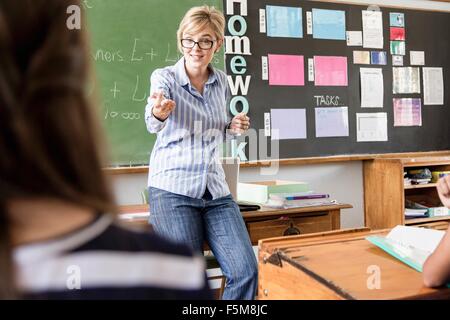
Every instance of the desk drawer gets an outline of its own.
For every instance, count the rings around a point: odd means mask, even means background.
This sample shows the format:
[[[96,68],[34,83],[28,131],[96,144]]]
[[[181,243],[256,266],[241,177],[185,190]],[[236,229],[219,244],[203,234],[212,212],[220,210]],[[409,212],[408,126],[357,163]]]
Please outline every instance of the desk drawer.
[[[327,214],[320,214],[322,215],[306,216],[287,216],[272,220],[268,220],[248,223],[247,226],[252,243],[256,243],[261,239],[288,235],[303,234],[326,231],[332,230],[332,224],[331,215]]]

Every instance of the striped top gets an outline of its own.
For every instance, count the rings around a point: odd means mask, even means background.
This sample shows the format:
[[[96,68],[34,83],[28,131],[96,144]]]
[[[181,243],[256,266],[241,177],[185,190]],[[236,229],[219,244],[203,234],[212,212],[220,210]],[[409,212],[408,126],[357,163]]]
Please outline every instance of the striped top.
[[[175,101],[176,107],[167,119],[163,123],[152,115],[153,100],[149,98],[145,113],[145,119],[148,131],[152,133],[157,133],[157,139],[150,157],[148,185],[157,188],[178,194],[200,199],[203,195],[207,187],[214,199],[229,195],[230,191],[225,180],[225,175],[219,160],[221,145],[224,141],[225,129],[229,122],[226,108],[227,100],[230,96],[225,73],[210,66],[210,75],[204,87],[202,96],[191,84],[186,72],[183,57],[175,65],[155,70],[151,76],[151,95],[155,92],[163,91],[165,97]]]
[[[65,236],[18,247],[13,250],[14,259],[17,266],[17,282],[19,290],[25,299],[208,299],[212,298],[206,279],[204,257],[194,256],[187,247],[169,242],[150,232],[134,232],[115,225],[109,215],[101,215],[88,225]]]

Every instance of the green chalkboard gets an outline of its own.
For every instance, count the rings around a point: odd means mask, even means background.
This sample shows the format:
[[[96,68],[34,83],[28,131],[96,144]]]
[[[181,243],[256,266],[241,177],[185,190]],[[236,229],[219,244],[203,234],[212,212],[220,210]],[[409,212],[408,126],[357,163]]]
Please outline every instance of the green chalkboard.
[[[176,45],[176,31],[181,20],[186,11],[193,6],[206,5],[212,5],[221,10],[223,7],[222,0],[88,0],[83,2],[86,10],[89,32],[91,40],[91,50],[96,73],[96,91],[100,93],[101,103],[101,109],[100,113],[107,135],[111,157],[111,166],[138,165],[148,164],[150,154],[157,136],[147,132],[144,119],[144,111],[150,88],[150,76],[153,70],[173,64],[181,57]],[[224,70],[223,51],[214,58],[213,65],[218,68]]]

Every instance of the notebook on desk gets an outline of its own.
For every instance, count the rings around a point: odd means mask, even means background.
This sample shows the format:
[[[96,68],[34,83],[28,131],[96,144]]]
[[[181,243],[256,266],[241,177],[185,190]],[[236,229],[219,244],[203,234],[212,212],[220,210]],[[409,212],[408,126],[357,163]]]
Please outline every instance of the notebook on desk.
[[[423,264],[431,253],[435,250],[445,233],[444,231],[422,228],[417,227],[401,226],[399,225],[392,229],[387,236],[379,236],[375,235],[366,237],[366,239],[383,250],[404,263],[422,273]]]

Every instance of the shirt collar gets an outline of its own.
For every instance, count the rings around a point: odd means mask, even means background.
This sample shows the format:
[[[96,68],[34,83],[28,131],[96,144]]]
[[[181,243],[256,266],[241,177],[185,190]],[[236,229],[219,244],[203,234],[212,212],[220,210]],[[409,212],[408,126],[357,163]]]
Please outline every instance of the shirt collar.
[[[185,68],[185,59],[183,56],[175,65],[175,78],[178,83],[182,86],[190,85],[190,81]],[[205,84],[211,84],[217,81],[217,76],[215,71],[211,64],[210,65],[209,63],[208,68],[210,70],[210,74],[208,79]]]

